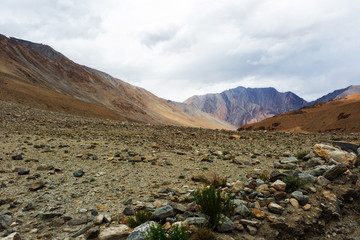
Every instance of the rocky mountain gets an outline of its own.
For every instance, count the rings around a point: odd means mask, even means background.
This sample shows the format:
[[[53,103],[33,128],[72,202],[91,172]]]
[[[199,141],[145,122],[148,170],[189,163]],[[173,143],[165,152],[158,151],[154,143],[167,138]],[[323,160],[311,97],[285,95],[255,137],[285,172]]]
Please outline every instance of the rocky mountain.
[[[273,88],[254,88],[236,87],[238,88],[231,89],[218,94],[208,94],[200,96],[194,96],[188,99],[184,102],[205,112],[210,113],[221,119],[229,122],[237,126],[239,126],[250,123],[257,122],[275,115],[283,113],[300,108],[307,105],[307,102],[293,93],[289,92],[282,93]]]
[[[352,85],[348,87],[343,89],[339,89],[332,92],[328,94],[323,96],[316,100],[311,102],[308,104],[309,106],[319,102],[326,102],[335,99],[346,97],[352,95],[360,94],[360,85]]]
[[[230,124],[217,119],[209,115],[200,119],[185,113],[163,99],[159,98],[142,88],[136,87],[100,71],[77,64],[47,45],[39,44],[0,35],[0,100],[19,103],[29,106],[47,110],[86,116],[159,124],[164,124],[211,128],[222,128],[231,129],[235,127]]]
[[[344,98],[335,99],[327,102],[320,102],[313,105],[283,114],[272,117],[259,122],[242,126],[239,130],[257,130],[280,131],[305,132],[317,133],[320,132],[335,132],[356,133],[360,132],[360,95],[351,95]]]

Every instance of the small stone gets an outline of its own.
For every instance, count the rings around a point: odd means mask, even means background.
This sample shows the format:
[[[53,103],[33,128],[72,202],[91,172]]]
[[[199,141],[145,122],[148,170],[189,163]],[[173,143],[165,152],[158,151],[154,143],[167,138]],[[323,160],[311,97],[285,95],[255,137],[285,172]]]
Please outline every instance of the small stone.
[[[129,206],[127,206],[123,211],[124,215],[128,215],[127,216],[131,215],[135,215],[135,211]]]
[[[12,160],[23,160],[23,153],[19,154],[17,154],[12,156]]]
[[[107,223],[111,223],[112,219],[110,215],[106,214],[104,216],[103,222]]]
[[[222,233],[226,232],[230,232],[234,230],[235,229],[235,225],[234,224],[230,219],[226,217],[225,220],[224,220],[218,225],[217,230]]]
[[[70,237],[75,238],[83,234],[89,230],[90,228],[91,230],[91,225],[88,225],[86,226],[75,233]]]
[[[5,237],[1,238],[1,240],[21,240],[20,234],[16,232],[15,232],[13,233],[12,233],[9,235]]]
[[[331,181],[330,181],[323,176],[319,176],[317,179],[317,183],[322,186],[324,186],[331,183]]]
[[[82,177],[85,173],[81,168],[80,170],[76,170],[73,174],[74,177]]]
[[[261,225],[259,221],[250,220],[244,219],[242,219],[238,222],[241,224],[246,226],[248,225],[256,227],[259,227]]]
[[[297,158],[293,157],[290,157],[280,160],[281,165],[282,164],[297,163],[298,162]]]
[[[120,225],[116,227],[112,227],[106,228],[99,234],[99,240],[118,240],[116,239],[122,240],[123,238],[123,240],[127,239],[127,238],[130,233],[130,229],[127,225],[123,224]]]
[[[86,232],[85,237],[86,240],[97,239],[98,235],[99,237],[100,231],[98,228],[92,228],[90,229]]]
[[[19,168],[18,169],[18,175],[29,175],[30,171],[29,169]]]
[[[290,201],[290,203],[293,207],[298,208],[299,208],[299,203],[295,198],[291,198]]]
[[[235,230],[240,231],[244,231],[245,229],[243,225],[237,222],[235,224],[234,222],[235,228]]]
[[[264,212],[258,209],[254,208],[255,209],[251,209],[253,210],[251,211],[257,219],[261,219],[259,220],[265,219],[266,216]]]
[[[1,229],[5,229],[9,228],[12,220],[12,217],[9,215],[4,214],[6,215],[1,215],[0,218],[0,231]]]
[[[247,225],[246,228],[250,235],[256,235],[257,233],[257,228],[253,226],[249,225]]]
[[[275,192],[274,197],[276,201],[280,201],[286,199],[288,195],[287,194],[286,192],[281,191],[279,192]]]
[[[285,210],[284,209],[283,207],[279,205],[274,202],[271,202],[268,206],[269,211],[276,214],[283,214],[281,213]]]
[[[310,198],[306,195],[305,195],[300,191],[295,191],[291,193],[291,197],[296,199],[299,203],[299,204],[303,206],[307,204],[309,199]]]
[[[190,225],[198,225],[202,226],[206,224],[207,223],[207,219],[204,217],[190,217],[186,219],[187,224]]]
[[[244,204],[240,203],[235,209],[235,214],[242,216],[240,217],[245,217],[249,216],[250,212],[249,210]]]
[[[282,181],[278,179],[279,180],[277,180],[273,183],[270,185],[279,191],[285,191],[286,187],[286,184]]]
[[[93,222],[97,225],[103,224],[102,223],[104,219],[104,215],[100,214],[95,218],[95,222]]]
[[[305,204],[307,205],[303,206],[303,209],[306,211],[310,210],[311,206],[310,204]]]
[[[243,190],[244,189],[244,185],[245,185],[243,181],[238,181],[234,183],[231,190],[233,193],[236,193]]]

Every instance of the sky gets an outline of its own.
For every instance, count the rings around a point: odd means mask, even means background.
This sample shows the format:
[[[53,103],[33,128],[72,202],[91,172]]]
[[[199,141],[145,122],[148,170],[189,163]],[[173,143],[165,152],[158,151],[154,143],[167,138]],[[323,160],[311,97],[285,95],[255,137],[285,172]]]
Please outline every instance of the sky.
[[[160,97],[176,101],[183,101],[193,95],[216,93],[239,86],[250,87],[273,87],[282,92],[291,91],[309,101],[340,88],[360,84],[360,1],[356,0],[180,0],[37,0],[0,0],[0,34],[49,45],[75,62],[103,71],[117,78],[148,90]]]

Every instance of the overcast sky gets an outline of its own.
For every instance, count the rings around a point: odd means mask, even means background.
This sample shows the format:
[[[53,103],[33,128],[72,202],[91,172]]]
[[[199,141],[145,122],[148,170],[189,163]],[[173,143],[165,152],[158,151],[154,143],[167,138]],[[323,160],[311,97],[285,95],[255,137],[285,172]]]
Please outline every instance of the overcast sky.
[[[215,93],[239,86],[252,87],[274,87],[280,91],[292,91],[307,100],[312,100],[336,89],[343,88],[353,84],[360,84],[360,0],[184,0],[13,0],[0,0],[0,33],[6,35],[49,45],[77,63],[101,70],[132,84],[145,88],[160,97],[178,101],[182,101],[195,94]]]

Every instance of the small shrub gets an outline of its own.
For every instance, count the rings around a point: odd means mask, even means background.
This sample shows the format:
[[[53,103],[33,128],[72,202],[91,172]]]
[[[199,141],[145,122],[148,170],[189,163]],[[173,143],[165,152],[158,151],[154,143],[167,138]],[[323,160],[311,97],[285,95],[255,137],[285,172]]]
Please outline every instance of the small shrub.
[[[166,230],[163,226],[158,224],[153,224],[155,225],[150,226],[150,228],[143,236],[145,240],[188,240],[189,236],[187,231],[185,227],[181,227],[177,226],[170,230],[168,234],[166,234]]]
[[[201,211],[209,217],[209,224],[211,228],[215,228],[219,223],[222,213],[226,216],[233,216],[235,207],[233,202],[229,195],[221,195],[221,191],[214,186],[213,184],[202,189],[196,191],[194,197],[195,201],[201,206]]]
[[[202,167],[203,170],[208,170],[208,167]]]
[[[143,236],[145,240],[168,240],[167,235],[166,237],[166,232],[164,227],[158,224],[153,224],[155,225],[150,226],[149,230]]]
[[[185,227],[183,227],[175,226],[174,228],[169,231],[169,240],[187,240],[189,239],[189,235]]]
[[[185,177],[182,173],[181,176],[180,174],[178,178],[181,179],[185,179]]]
[[[302,159],[311,152],[307,150],[308,151],[301,151],[299,152],[294,156],[298,159]]]
[[[283,182],[286,183],[286,192],[292,192],[297,190],[305,186],[304,182],[297,177],[291,176],[290,175],[283,178],[282,179]]]
[[[226,187],[227,182],[227,178],[226,177],[222,177],[219,175],[215,173],[214,173],[212,178],[209,183],[211,185],[215,187],[216,188],[222,187]]]
[[[216,236],[214,234],[211,230],[211,229],[204,227],[200,227],[191,237],[190,239],[193,240],[216,240]]]
[[[129,217],[127,220],[127,225],[132,228],[134,228],[150,220],[152,215],[152,213],[148,211],[144,210],[138,210],[140,211],[135,211],[135,216],[133,217]]]

